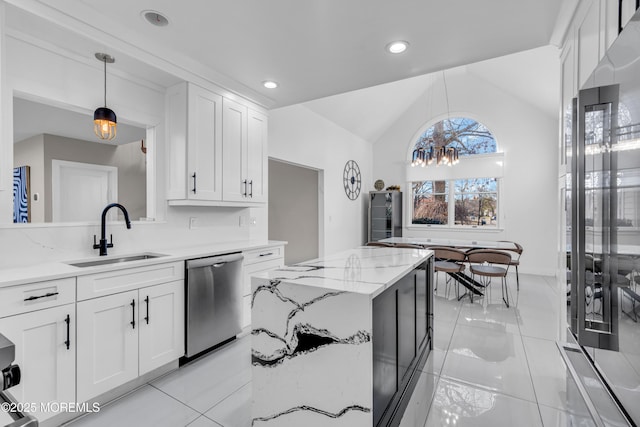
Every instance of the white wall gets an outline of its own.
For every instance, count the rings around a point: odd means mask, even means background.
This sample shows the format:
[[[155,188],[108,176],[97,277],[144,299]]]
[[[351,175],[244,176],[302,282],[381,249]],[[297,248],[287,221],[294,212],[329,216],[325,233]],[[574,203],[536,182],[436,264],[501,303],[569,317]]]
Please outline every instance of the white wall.
[[[363,244],[366,240],[366,210],[365,205],[366,193],[374,188],[371,171],[372,159],[371,145],[367,142],[315,113],[302,105],[295,105],[270,111],[269,136],[269,157],[304,166],[322,170],[324,178],[319,189],[324,206],[324,212],[320,219],[324,232],[320,238],[324,238],[324,254],[330,254]],[[343,170],[347,160],[355,160],[359,165],[362,175],[362,188],[360,196],[354,202],[346,196],[343,186]]]
[[[474,64],[447,71],[446,77],[451,117],[468,116],[484,124],[494,135],[498,144],[498,150],[504,152],[503,180],[500,190],[501,230],[495,231],[448,230],[431,228],[425,230],[406,227],[407,223],[405,216],[404,235],[422,237],[497,240],[513,240],[523,245],[524,251],[521,261],[520,272],[550,275],[555,275],[557,230],[557,199],[556,194],[557,178],[557,135],[558,123],[556,115],[548,113],[518,97],[518,87],[498,87],[474,72]],[[405,191],[405,198],[409,198],[406,172],[411,148],[415,142],[415,136],[435,121],[447,117],[446,103],[443,98],[443,88],[436,85],[406,110],[397,122],[387,130],[379,140],[374,143],[373,166],[375,178],[381,178],[387,183],[399,183]],[[548,90],[548,85],[558,86],[558,82],[543,77],[527,83]],[[538,62],[535,66],[558,68],[557,55],[550,55],[545,63]],[[501,66],[508,66],[508,61],[501,57]],[[514,61],[522,61],[522,52]]]

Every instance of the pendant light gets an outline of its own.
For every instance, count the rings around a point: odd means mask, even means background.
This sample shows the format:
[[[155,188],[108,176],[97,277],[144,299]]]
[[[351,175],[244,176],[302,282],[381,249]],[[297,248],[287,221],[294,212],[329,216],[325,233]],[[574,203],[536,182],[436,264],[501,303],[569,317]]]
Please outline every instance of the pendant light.
[[[116,136],[117,119],[115,112],[106,106],[106,63],[115,63],[115,59],[110,55],[103,53],[96,53],[95,57],[99,60],[104,63],[104,107],[97,108],[94,113],[94,132],[100,139],[107,140],[113,140]]]

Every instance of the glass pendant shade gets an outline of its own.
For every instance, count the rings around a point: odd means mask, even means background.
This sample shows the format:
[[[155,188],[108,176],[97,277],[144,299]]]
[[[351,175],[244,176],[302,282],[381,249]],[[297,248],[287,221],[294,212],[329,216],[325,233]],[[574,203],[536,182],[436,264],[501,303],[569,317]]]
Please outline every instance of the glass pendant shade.
[[[94,113],[94,132],[100,139],[107,140],[111,140],[116,137],[117,123],[116,114],[110,109],[106,107],[98,107]]]

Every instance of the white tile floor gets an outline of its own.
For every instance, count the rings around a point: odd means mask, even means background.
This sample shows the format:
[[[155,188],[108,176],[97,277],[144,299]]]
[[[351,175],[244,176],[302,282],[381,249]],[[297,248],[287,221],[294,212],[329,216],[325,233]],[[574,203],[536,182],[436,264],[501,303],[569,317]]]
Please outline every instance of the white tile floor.
[[[458,303],[453,289],[448,299],[442,282],[435,297],[434,349],[424,368],[401,423],[401,427],[446,426],[589,426],[594,425],[560,356],[555,341],[562,338],[559,297],[552,278],[520,274],[521,288],[519,294],[515,290],[515,277],[509,278],[512,307],[506,308],[502,302],[499,284],[494,284],[488,296],[471,304],[467,297]],[[97,426],[238,427],[250,426],[251,373],[250,364],[250,336],[245,336],[211,354],[157,380],[102,408],[101,412],[91,414],[71,423],[69,427]]]

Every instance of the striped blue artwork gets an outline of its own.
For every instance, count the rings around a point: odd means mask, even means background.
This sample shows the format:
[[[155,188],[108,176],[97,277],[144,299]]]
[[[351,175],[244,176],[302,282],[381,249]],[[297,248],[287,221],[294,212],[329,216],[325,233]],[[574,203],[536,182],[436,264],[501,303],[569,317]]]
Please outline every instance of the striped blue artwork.
[[[29,213],[29,194],[30,190],[29,181],[29,173],[30,171],[28,166],[21,166],[23,167],[14,168],[13,173],[13,194],[14,200],[13,223],[25,223],[30,222]]]

